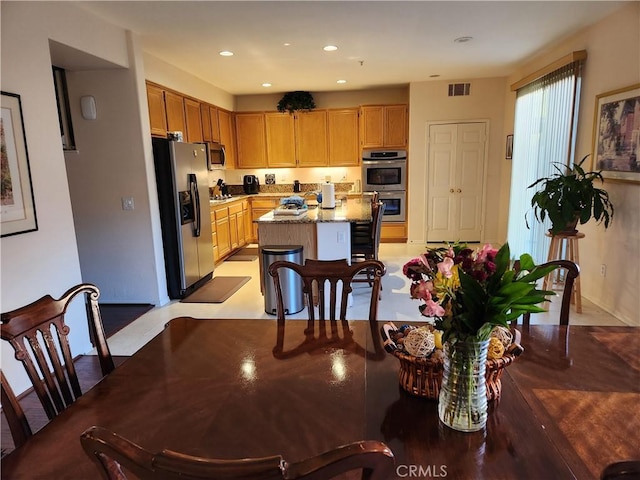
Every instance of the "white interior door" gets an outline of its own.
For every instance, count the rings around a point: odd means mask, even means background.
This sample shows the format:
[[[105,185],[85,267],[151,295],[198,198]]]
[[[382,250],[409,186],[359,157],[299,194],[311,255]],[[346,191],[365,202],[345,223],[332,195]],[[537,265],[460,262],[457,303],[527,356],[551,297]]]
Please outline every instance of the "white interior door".
[[[428,191],[427,200],[427,241],[432,243],[460,241],[467,242],[480,242],[482,231],[482,208],[484,191],[483,184],[485,161],[486,123],[482,122],[470,123],[429,125],[429,140],[427,178]]]

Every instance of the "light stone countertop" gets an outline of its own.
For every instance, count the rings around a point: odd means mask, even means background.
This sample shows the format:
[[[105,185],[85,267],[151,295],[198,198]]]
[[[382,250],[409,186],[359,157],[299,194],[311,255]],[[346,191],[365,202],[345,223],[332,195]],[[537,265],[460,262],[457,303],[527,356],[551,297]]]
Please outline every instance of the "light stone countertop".
[[[299,215],[274,215],[273,211],[265,214],[258,219],[253,223],[276,224],[294,224],[332,222],[372,222],[371,204],[370,199],[365,197],[343,199],[334,209],[309,208],[306,213]]]

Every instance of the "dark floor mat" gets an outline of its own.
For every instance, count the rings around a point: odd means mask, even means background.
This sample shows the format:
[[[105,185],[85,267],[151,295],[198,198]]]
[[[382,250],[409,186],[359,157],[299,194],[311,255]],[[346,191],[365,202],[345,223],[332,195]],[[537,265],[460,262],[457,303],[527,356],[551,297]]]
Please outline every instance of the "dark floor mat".
[[[215,277],[191,294],[180,301],[184,303],[222,303],[226,300],[242,287],[246,283],[252,278],[249,276],[236,277],[228,276]]]
[[[227,258],[226,260],[231,261],[253,261],[258,258],[259,250],[257,247],[247,247],[240,250],[236,253]]]

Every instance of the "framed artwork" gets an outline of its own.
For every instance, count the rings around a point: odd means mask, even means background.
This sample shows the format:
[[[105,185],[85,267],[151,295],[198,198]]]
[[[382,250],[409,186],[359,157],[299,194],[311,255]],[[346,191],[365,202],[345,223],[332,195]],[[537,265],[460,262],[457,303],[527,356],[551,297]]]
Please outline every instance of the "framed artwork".
[[[506,143],[505,158],[509,160],[511,160],[513,156],[513,134],[509,135],[507,135]]]
[[[0,232],[2,237],[34,231],[38,229],[26,142],[22,115],[20,95],[0,91],[1,97],[0,135],[1,167],[0,218]]]
[[[608,92],[596,96],[594,119],[592,165],[592,169],[601,170],[604,178],[616,180],[640,183],[640,118],[640,83],[628,87]]]

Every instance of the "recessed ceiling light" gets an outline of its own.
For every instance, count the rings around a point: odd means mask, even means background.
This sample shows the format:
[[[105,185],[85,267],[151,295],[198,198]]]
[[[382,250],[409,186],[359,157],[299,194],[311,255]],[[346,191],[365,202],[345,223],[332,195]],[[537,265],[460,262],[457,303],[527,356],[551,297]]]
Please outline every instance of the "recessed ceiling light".
[[[287,43],[289,42],[282,44],[286,47],[291,46],[291,43]]]
[[[265,82],[267,83],[262,83],[262,86],[265,87],[271,87],[272,85],[271,83]]]
[[[342,79],[338,80],[337,81],[338,84],[343,84],[347,83],[347,81]]]
[[[220,50],[219,55],[224,56],[233,56],[234,54],[233,52],[225,50],[226,51],[221,51]]]
[[[474,38],[470,36],[463,36],[461,37],[455,38],[454,41],[456,43],[466,43],[472,40]]]
[[[323,50],[328,52],[331,51],[335,51],[339,48],[337,46],[333,45],[327,45],[323,47]]]

